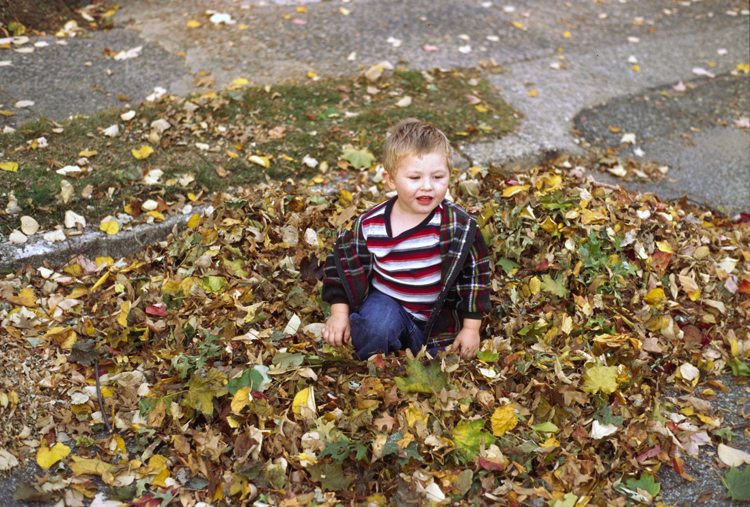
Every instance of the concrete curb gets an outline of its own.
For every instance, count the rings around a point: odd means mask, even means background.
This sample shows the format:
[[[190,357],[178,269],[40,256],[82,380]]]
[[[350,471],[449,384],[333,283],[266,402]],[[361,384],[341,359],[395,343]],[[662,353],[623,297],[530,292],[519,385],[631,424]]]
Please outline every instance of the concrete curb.
[[[164,222],[150,224],[144,223],[122,231],[115,235],[109,235],[88,227],[81,235],[68,237],[67,241],[51,243],[40,238],[31,238],[29,242],[20,245],[7,243],[0,244],[0,272],[28,266],[39,267],[45,262],[53,267],[62,266],[78,255],[83,254],[90,258],[107,256],[115,258],[120,258],[141,251],[144,247],[164,240],[172,233],[184,228],[191,215],[178,214],[167,217]],[[206,206],[194,208],[193,213],[202,213]]]

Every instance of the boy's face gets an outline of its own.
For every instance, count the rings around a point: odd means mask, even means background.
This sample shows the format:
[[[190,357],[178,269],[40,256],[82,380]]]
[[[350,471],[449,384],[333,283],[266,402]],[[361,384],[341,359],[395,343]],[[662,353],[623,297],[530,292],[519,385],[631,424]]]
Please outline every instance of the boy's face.
[[[395,204],[403,215],[410,215],[416,218],[425,217],[440,204],[445,197],[448,187],[450,173],[446,161],[445,155],[438,153],[428,153],[421,157],[410,155],[404,158],[399,162],[395,175],[391,176],[386,173],[383,178],[391,188],[396,190],[398,197]]]

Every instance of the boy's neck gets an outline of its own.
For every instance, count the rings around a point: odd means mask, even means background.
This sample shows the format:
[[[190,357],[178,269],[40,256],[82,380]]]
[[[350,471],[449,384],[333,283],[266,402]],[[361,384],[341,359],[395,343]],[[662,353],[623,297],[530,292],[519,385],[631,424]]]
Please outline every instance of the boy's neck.
[[[390,225],[392,237],[395,238],[404,232],[409,230],[417,226],[424,221],[427,215],[418,215],[411,213],[405,213],[399,204],[398,198],[397,196],[390,213]]]

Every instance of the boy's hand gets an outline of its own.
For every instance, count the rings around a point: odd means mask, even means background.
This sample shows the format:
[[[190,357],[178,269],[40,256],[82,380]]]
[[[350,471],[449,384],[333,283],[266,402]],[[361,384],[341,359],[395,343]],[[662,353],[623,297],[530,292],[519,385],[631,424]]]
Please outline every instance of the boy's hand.
[[[351,327],[348,312],[349,306],[346,304],[339,303],[331,305],[331,317],[327,320],[322,332],[322,338],[329,344],[335,346],[342,346],[349,341]]]
[[[481,321],[476,319],[464,319],[463,327],[456,337],[452,347],[452,352],[460,351],[460,356],[465,359],[471,359],[475,357],[480,343],[480,339],[479,328],[481,324]]]

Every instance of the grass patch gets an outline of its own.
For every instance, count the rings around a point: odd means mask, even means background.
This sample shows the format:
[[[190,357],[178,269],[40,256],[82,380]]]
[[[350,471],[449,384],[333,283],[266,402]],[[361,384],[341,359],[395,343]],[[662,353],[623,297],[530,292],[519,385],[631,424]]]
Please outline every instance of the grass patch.
[[[33,216],[45,230],[60,224],[67,209],[84,216],[92,225],[105,216],[126,212],[140,219],[140,204],[149,199],[161,200],[165,206],[205,197],[229,187],[259,183],[267,178],[286,179],[325,185],[338,170],[354,170],[340,159],[344,147],[366,150],[380,158],[386,129],[404,118],[415,117],[431,122],[443,130],[454,145],[499,137],[513,130],[517,117],[478,70],[420,72],[401,68],[372,83],[364,78],[316,81],[307,83],[231,89],[221,93],[209,92],[184,99],[166,99],[137,107],[133,120],[121,120],[122,110],[111,109],[89,117],[80,117],[61,125],[41,120],[26,124],[11,134],[0,135],[0,160],[18,163],[18,172],[0,171],[0,234],[7,235],[19,226],[19,215],[12,216],[3,211],[12,191],[23,214]],[[68,203],[63,203],[59,190],[64,179],[75,189]],[[144,176],[156,168],[164,173],[157,183],[144,183]],[[56,171],[68,165],[81,165],[83,173],[60,175]],[[146,159],[138,159],[131,152],[148,145],[154,150]],[[113,138],[104,134],[104,130],[116,124],[120,132]],[[166,119],[166,130],[153,127],[153,121]],[[409,96],[412,104],[401,108],[395,104]],[[314,168],[303,162],[312,158],[319,162]]]

